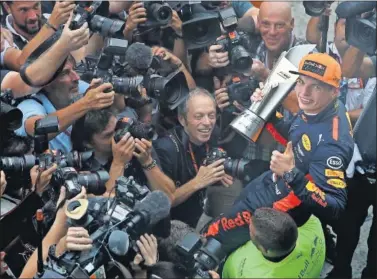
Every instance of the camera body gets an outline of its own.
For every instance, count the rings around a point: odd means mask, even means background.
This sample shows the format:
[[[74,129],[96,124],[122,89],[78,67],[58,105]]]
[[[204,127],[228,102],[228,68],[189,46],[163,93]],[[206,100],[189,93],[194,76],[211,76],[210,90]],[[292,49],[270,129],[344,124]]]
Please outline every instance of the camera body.
[[[128,177],[121,176],[123,177],[119,177],[116,181],[116,195],[119,199],[121,203],[122,203],[130,209],[134,208],[135,205],[137,201],[140,201],[144,199],[150,192],[149,188],[146,186],[138,184],[133,178],[132,176]]]
[[[206,165],[207,166],[220,159],[225,159],[224,165],[224,169],[225,173],[233,177],[237,178],[241,180],[248,180],[248,174],[250,171],[250,161],[247,160],[242,158],[243,159],[231,159],[231,158],[227,156],[227,152],[221,148],[213,148],[208,151],[208,152],[204,161],[204,165]]]
[[[130,118],[125,117],[119,120],[118,121],[116,125],[116,131],[114,137],[115,142],[118,143],[127,132],[129,132],[133,138],[143,139],[142,138],[149,140],[152,140],[155,131],[153,126],[144,123]]]
[[[227,83],[227,89],[229,100],[230,105],[223,110],[231,113],[235,112],[239,112],[233,104],[234,101],[236,101],[247,109],[251,104],[250,98],[252,94],[258,86],[258,81],[252,77],[242,80],[238,77],[233,77],[232,80]]]
[[[70,167],[66,167],[57,169],[53,175],[50,182],[53,187],[61,187],[63,184],[66,188],[68,200],[69,199],[77,195],[81,192],[81,188],[84,187],[86,188],[88,194],[101,195],[105,193],[106,189],[105,185],[109,178],[108,172],[103,170],[87,173],[78,173],[74,168]]]
[[[125,22],[120,20],[114,20],[106,17],[109,15],[109,5],[108,1],[76,1],[76,5],[73,11],[73,18],[69,29],[75,30],[81,28],[84,23],[87,22],[89,27],[92,32],[96,32],[100,33],[104,37],[114,37],[121,38],[123,37],[122,32],[125,26]]]
[[[182,255],[185,260],[184,265],[187,269],[193,278],[212,278],[208,272],[208,271],[216,268],[225,257],[226,255],[222,250],[220,242],[213,238],[208,239],[208,240],[204,246],[198,234],[194,233],[189,233],[179,242],[178,242],[175,248],[180,255]]]
[[[146,9],[147,17],[147,21],[144,23],[139,25],[141,29],[146,28],[152,28],[164,26],[168,25],[172,18],[172,9],[169,5],[169,4],[164,1],[147,1],[142,3],[144,3],[144,8]]]
[[[249,71],[253,62],[251,55],[246,51],[251,44],[247,34],[241,31],[236,31],[238,21],[234,8],[230,7],[219,11],[220,16],[220,20],[224,28],[227,32],[226,37],[215,42],[223,47],[221,51],[227,51],[229,54],[229,58],[230,64],[232,69],[237,72],[242,73]]]

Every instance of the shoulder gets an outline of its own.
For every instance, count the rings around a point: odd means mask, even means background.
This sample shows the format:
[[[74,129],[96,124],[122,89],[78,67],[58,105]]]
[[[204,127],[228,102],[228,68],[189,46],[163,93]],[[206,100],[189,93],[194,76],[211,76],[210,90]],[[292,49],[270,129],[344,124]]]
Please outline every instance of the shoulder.
[[[179,152],[178,142],[175,140],[170,136],[167,135],[158,139],[153,142],[153,146],[155,150],[158,154],[160,157],[160,153],[163,153],[163,155],[167,155],[167,156],[175,154]]]

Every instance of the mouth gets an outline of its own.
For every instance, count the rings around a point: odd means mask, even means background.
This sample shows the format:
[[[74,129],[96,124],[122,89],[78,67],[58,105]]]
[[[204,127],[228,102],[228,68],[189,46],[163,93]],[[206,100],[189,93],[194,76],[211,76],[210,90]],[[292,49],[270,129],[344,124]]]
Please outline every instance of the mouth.
[[[305,98],[303,97],[299,97],[301,103],[307,105],[311,104],[313,101],[310,99]]]
[[[211,134],[209,133],[213,130],[209,128],[206,129],[198,129],[198,130],[201,134],[205,134],[206,135]]]

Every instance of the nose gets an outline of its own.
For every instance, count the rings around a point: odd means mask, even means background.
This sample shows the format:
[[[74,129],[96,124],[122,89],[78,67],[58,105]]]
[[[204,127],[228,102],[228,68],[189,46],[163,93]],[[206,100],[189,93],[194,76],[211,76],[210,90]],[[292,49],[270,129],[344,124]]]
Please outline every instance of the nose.
[[[37,14],[32,8],[28,13],[27,17],[29,21],[30,20],[37,20],[38,18]]]
[[[72,71],[71,72],[71,77],[72,81],[77,81],[81,78],[80,77],[77,73],[78,72]]]
[[[275,36],[277,33],[277,28],[272,24],[269,30],[269,34],[273,36]]]
[[[202,120],[202,123],[206,125],[210,125],[211,123],[211,122],[208,116],[204,116]]]

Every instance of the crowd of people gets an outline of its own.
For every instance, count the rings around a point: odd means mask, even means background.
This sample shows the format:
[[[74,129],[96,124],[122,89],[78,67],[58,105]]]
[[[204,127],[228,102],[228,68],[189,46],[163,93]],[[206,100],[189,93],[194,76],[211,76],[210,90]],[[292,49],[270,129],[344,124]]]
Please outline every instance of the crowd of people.
[[[323,50],[323,21],[334,12],[331,1],[322,2],[320,14],[310,16],[306,27],[295,24],[291,3],[270,1],[205,1],[201,3],[120,1],[6,1],[1,3],[0,181],[1,185],[1,274],[13,278],[66,278],[71,272],[84,278],[109,278],[117,276],[128,278],[319,278],[326,260],[334,266],[327,278],[353,278],[351,263],[369,207],[373,205],[373,221],[368,240],[368,258],[361,278],[376,278],[376,169],[375,154],[364,154],[354,136],[354,127],[370,107],[375,111],[376,79],[376,53],[371,54],[349,42],[349,18],[336,17],[334,38],[329,38]],[[281,59],[288,51],[303,45],[312,45],[312,51],[302,57],[295,70],[286,70],[283,75],[295,77],[294,85],[290,87],[256,139],[246,139],[230,127],[251,105],[268,103],[271,90],[270,78]],[[366,20],[377,13],[375,8],[360,14]],[[306,39],[294,35],[297,28],[306,28]],[[375,132],[366,136],[375,141]]]

